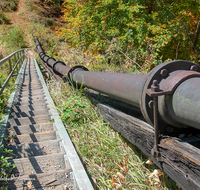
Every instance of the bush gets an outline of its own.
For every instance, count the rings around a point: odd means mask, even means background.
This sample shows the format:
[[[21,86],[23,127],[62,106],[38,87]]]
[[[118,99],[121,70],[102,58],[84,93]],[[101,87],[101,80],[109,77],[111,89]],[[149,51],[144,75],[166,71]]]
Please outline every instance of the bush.
[[[0,6],[3,12],[4,11],[8,12],[11,11],[16,11],[18,6],[18,2],[20,1],[16,0],[1,0],[0,2]]]
[[[6,49],[9,49],[10,52],[8,53],[12,53],[14,51],[18,50],[22,48],[26,48],[27,47],[27,43],[25,39],[25,35],[23,31],[20,27],[19,25],[15,25],[13,26],[7,30],[4,34],[5,35],[4,38],[1,39]]]
[[[0,24],[9,24],[11,19],[4,15],[6,14],[2,13],[4,12],[0,13]]]
[[[145,68],[151,68],[156,65],[169,59],[180,59],[196,61],[196,56],[193,51],[191,51],[193,36],[196,30],[198,19],[200,15],[199,9],[200,5],[197,0],[185,1],[181,0],[175,3],[169,1],[157,1],[135,0],[131,1],[127,0],[106,0],[102,1],[86,0],[82,0],[78,1],[74,0],[65,0],[64,7],[64,21],[68,23],[65,27],[59,29],[60,35],[65,37],[68,42],[73,46],[80,47],[95,53],[101,52],[103,54],[107,54],[109,59],[113,59],[113,62],[116,62],[115,58],[119,56],[124,60],[124,56],[123,52],[130,57],[133,58]],[[110,46],[111,44],[112,46],[110,53],[106,52]],[[195,49],[199,50],[199,44]]]

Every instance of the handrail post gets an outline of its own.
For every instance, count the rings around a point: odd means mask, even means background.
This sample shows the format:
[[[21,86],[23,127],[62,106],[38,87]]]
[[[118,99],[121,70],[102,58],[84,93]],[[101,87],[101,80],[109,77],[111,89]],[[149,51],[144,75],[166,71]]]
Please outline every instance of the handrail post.
[[[19,65],[19,69],[20,69],[22,62],[22,58],[21,60],[20,58]],[[21,52],[19,52],[19,57],[21,58],[22,56]]]
[[[4,104],[5,102],[4,101],[4,97],[3,93],[4,92],[0,93],[0,99],[2,96],[3,102]],[[2,87],[1,83],[0,81],[0,92]]]
[[[10,71],[11,73],[12,69],[11,59],[10,57],[9,62]]]
[[[16,54],[14,54],[15,65],[17,63],[16,56]],[[16,67],[17,71],[17,75],[18,73],[18,67]]]
[[[20,67],[20,63],[19,58],[20,60],[20,52],[16,53],[18,54],[18,60],[17,61],[19,62],[17,66],[18,70],[17,68],[17,74],[18,76],[18,72],[20,68],[18,67]]]

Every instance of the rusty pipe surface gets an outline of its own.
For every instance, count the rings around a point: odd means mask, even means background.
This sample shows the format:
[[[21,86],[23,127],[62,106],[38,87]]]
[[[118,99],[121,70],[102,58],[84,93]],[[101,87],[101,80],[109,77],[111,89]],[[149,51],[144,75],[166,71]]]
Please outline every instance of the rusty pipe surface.
[[[76,82],[77,82],[78,85],[82,85],[85,87],[87,87],[97,91],[108,95],[112,97],[120,100],[133,105],[139,107],[139,105],[140,93],[142,88],[142,84],[146,78],[148,76],[144,75],[134,75],[130,74],[112,73],[95,72],[91,72],[79,70],[75,70],[72,74],[72,80]]]
[[[158,116],[157,121],[161,132],[166,132],[167,126],[172,126],[182,128],[190,126],[195,128],[200,129],[200,90],[197,85],[200,84],[200,67],[191,62],[185,61],[176,61],[166,62],[159,65],[146,75],[127,74],[117,73],[92,72],[87,70],[84,66],[77,66],[70,68],[60,61],[56,61],[55,59],[45,55],[37,39],[35,41],[38,53],[41,59],[46,62],[49,66],[53,68],[54,72],[68,78],[69,82],[76,86],[80,86],[87,87],[115,98],[138,107],[141,109],[143,115],[147,122],[153,126],[154,121],[153,108],[154,97],[158,97]],[[150,87],[155,79],[160,87],[158,92],[153,92]]]
[[[179,126],[183,126],[184,128],[183,124],[187,126],[191,126],[195,128],[200,129],[200,90],[199,86],[200,82],[200,78],[196,77],[187,80],[180,84],[177,88],[172,95],[168,95],[166,98],[166,104],[167,106],[168,114],[171,119],[172,120],[177,122],[177,127]]]

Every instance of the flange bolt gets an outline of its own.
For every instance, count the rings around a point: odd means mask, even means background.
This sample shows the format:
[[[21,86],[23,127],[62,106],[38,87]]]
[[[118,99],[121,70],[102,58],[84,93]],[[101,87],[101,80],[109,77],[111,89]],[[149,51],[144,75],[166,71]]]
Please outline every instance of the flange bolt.
[[[192,65],[190,68],[190,70],[194,71],[198,71],[198,66],[196,65]]]
[[[151,85],[151,89],[153,92],[157,92],[161,89],[159,89],[159,85],[157,80],[153,80],[153,84]]]
[[[162,69],[160,73],[160,74],[162,77],[166,77],[168,74],[168,70],[166,69]]]
[[[150,100],[148,104],[149,108],[153,108],[153,100]]]

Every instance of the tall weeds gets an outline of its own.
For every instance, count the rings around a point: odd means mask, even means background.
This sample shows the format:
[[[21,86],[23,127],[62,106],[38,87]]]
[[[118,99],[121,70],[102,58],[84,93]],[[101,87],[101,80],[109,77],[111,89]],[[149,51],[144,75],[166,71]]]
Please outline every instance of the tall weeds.
[[[6,50],[7,54],[9,54],[13,52],[14,51],[18,50],[22,48],[26,48],[27,47],[27,43],[25,39],[25,35],[23,30],[21,29],[19,25],[15,25],[10,27],[8,26],[4,26],[3,38],[0,39],[3,44],[3,45]]]

